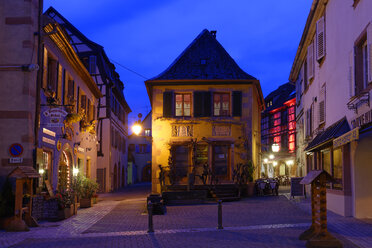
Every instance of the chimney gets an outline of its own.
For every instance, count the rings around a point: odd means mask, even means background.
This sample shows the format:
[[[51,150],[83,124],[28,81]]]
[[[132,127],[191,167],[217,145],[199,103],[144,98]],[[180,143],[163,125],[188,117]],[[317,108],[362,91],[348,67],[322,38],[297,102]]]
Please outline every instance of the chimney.
[[[211,30],[210,32],[215,39],[216,37],[216,32],[218,31],[214,30]]]

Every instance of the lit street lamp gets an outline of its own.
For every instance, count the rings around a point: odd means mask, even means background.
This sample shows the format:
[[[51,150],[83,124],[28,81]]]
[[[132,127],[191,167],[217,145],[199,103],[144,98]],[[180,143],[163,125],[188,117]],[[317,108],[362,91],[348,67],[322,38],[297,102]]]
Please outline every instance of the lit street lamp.
[[[275,152],[279,152],[280,147],[279,144],[275,143],[272,145],[272,151]]]
[[[141,133],[142,129],[142,124],[141,119],[142,115],[140,112],[138,115],[139,120],[135,122],[133,126],[132,125],[132,130],[135,135],[139,135]]]

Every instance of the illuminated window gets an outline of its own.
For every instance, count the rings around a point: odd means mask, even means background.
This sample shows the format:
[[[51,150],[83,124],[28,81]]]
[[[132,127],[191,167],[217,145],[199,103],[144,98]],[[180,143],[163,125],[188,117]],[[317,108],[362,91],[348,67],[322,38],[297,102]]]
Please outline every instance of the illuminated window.
[[[335,149],[333,152],[333,176],[332,174],[334,181],[333,188],[336,189],[341,189],[341,191],[343,187],[342,182],[343,175],[342,166],[342,152],[340,148],[339,149]]]
[[[145,129],[145,136],[151,136],[151,129]]]
[[[228,93],[214,93],[213,97],[214,107],[214,116],[228,116],[230,113],[230,94]]]
[[[175,106],[175,110],[176,116],[190,116],[191,114],[191,94],[182,94],[178,93],[176,94],[175,95],[175,99],[176,103]]]

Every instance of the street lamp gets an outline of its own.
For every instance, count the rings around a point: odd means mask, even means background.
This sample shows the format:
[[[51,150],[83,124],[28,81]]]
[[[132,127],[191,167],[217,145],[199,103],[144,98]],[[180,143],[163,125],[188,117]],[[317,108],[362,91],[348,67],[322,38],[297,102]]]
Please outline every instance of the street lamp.
[[[135,135],[139,135],[141,133],[142,129],[142,124],[141,119],[142,115],[140,112],[138,115],[139,120],[135,122],[133,126],[132,125],[132,130]]]
[[[266,157],[264,160],[264,163],[268,163],[268,159]]]
[[[280,147],[279,144],[275,143],[272,145],[272,151],[275,152],[279,152]]]

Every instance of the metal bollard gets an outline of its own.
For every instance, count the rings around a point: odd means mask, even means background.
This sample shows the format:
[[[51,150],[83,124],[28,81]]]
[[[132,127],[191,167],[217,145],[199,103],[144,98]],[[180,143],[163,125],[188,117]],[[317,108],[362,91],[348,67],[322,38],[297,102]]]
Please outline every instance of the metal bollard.
[[[146,232],[151,233],[155,232],[154,231],[153,224],[153,205],[150,200],[148,203],[148,231]]]
[[[222,222],[222,200],[218,200],[218,228],[216,229],[223,229]]]

